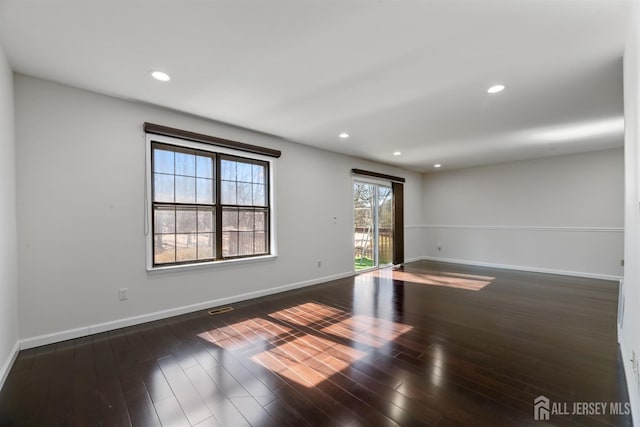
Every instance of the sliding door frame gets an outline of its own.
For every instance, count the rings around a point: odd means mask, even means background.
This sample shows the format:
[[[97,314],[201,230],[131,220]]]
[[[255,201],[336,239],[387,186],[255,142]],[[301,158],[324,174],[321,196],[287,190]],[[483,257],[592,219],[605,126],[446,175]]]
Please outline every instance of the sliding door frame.
[[[354,175],[352,179],[351,194],[353,199],[354,186],[358,184],[372,185],[374,189],[372,197],[373,206],[372,207],[372,249],[373,267],[366,268],[356,271],[361,272],[370,271],[378,268],[390,266],[394,264],[396,253],[395,245],[396,247],[395,214],[395,198],[393,182],[382,179],[378,179],[368,176]],[[380,199],[379,187],[386,187],[391,191],[392,213],[393,217],[391,226],[392,230],[392,256],[390,261],[380,266],[380,207],[379,203]],[[352,223],[355,225],[356,206],[354,204],[352,208]],[[354,238],[353,249],[353,258],[355,261],[356,249],[356,243]],[[351,232],[355,234],[355,227]]]
[[[392,230],[393,238],[393,244],[392,265],[399,265],[404,264],[404,187],[405,178],[354,168],[352,173],[351,197],[353,201],[353,191],[355,182],[370,183],[380,185],[390,186],[392,190],[392,198],[393,202],[392,206],[393,218]],[[352,224],[355,224],[355,204],[352,209]],[[354,241],[353,253],[355,258],[355,239]]]

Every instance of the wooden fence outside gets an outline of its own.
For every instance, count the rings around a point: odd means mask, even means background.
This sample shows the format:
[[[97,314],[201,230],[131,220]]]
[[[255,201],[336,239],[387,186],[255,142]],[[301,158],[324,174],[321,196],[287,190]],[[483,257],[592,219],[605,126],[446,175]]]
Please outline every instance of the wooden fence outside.
[[[356,227],[354,230],[355,256],[356,260],[363,257],[366,258],[373,259],[373,230],[370,231],[371,235],[368,239],[363,237],[367,232],[367,228],[363,227]],[[380,228],[378,233],[379,239],[379,263],[384,264],[391,263],[393,258],[393,233],[391,228]]]

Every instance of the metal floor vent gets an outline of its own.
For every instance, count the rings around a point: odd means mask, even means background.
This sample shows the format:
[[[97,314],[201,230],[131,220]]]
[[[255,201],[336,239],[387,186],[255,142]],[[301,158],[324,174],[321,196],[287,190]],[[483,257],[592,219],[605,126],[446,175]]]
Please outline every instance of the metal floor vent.
[[[227,306],[228,307],[224,307],[212,309],[208,311],[208,314],[211,315],[216,315],[226,313],[234,310],[233,307]]]

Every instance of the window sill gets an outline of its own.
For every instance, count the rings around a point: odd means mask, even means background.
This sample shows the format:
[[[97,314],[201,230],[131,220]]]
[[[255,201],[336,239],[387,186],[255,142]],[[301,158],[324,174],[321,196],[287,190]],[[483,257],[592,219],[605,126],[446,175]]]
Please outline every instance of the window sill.
[[[256,257],[242,258],[233,259],[221,261],[215,261],[203,263],[176,265],[157,267],[147,267],[146,271],[150,274],[158,274],[172,272],[191,270],[205,269],[252,263],[269,261],[277,259],[277,255],[265,255]]]

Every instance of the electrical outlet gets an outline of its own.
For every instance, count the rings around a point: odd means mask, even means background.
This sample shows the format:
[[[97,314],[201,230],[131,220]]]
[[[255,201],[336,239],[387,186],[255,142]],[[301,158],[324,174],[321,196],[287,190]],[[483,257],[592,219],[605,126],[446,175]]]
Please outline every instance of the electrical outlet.
[[[321,268],[322,266],[322,261],[320,260],[318,260],[317,263],[318,268]]]
[[[119,291],[119,300],[122,301],[128,300],[128,288],[120,288]]]

